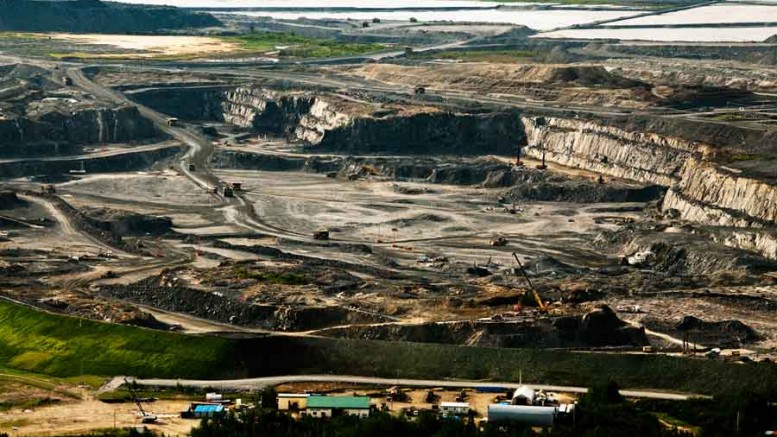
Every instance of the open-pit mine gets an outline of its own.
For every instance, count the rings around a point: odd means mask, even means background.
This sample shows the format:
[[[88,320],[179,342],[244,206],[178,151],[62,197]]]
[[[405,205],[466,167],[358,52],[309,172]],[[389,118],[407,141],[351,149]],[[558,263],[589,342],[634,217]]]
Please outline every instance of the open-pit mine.
[[[684,23],[690,3],[681,2],[662,12],[630,3],[622,9],[600,5],[585,12],[592,20],[560,18],[532,29],[516,21],[435,22],[422,13],[400,22],[391,13],[369,20],[341,18],[349,10],[308,10],[308,19],[263,9],[195,10],[85,2],[71,21],[58,23],[62,2],[39,2],[32,14],[51,16],[51,29],[0,19],[0,167],[0,297],[4,306],[139,328],[137,332],[177,332],[178,338],[417,345],[490,350],[548,350],[580,356],[683,360],[768,366],[777,356],[777,82],[774,36],[764,41],[632,41],[588,38],[593,31],[650,30],[651,19],[670,31],[703,30],[702,23]],[[57,351],[26,352],[15,342],[0,366],[55,375],[109,374],[89,355],[71,359],[68,371],[56,367]],[[567,13],[559,6],[513,6],[471,11],[522,18]],[[233,376],[264,376],[282,371],[282,363],[252,371],[246,361],[223,372]],[[767,21],[777,6],[704,6],[706,13],[759,7]],[[704,26],[756,26],[777,34],[773,23],[717,23]]]
[[[594,64],[454,65],[381,65],[321,67],[300,72],[241,70],[233,72],[148,70],[138,74],[110,67],[44,67],[20,63],[4,66],[2,149],[3,295],[30,305],[99,320],[188,332],[250,332],[271,335],[308,335],[508,347],[613,348],[642,351],[733,350],[760,359],[775,353],[777,244],[771,145],[777,136],[765,122],[761,127],[678,116],[679,107],[715,104],[711,99],[763,102],[753,91],[702,88],[682,83],[655,85]],[[553,106],[517,102],[524,97],[551,99]]]

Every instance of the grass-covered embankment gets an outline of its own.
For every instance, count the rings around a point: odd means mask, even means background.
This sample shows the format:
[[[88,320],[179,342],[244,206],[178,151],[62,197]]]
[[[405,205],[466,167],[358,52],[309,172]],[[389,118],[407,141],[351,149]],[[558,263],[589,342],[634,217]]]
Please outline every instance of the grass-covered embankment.
[[[83,373],[89,375],[118,375],[123,374],[174,377],[178,376],[207,377],[218,375],[234,349],[234,343],[220,338],[188,336],[54,315],[0,300],[0,366],[55,376],[74,376]]]
[[[655,355],[602,353],[583,353],[530,349],[507,349],[464,347],[451,345],[302,337],[223,338],[177,334],[96,322],[50,314],[0,300],[0,366],[60,377],[80,375],[82,362],[85,374],[106,376],[129,375],[144,377],[209,379],[296,374],[345,374],[393,378],[456,379],[518,381],[521,375],[525,382],[581,386],[587,387],[604,380],[613,379],[623,388],[639,388],[711,394],[742,391],[764,394],[777,398],[777,365],[769,363],[736,363]]]

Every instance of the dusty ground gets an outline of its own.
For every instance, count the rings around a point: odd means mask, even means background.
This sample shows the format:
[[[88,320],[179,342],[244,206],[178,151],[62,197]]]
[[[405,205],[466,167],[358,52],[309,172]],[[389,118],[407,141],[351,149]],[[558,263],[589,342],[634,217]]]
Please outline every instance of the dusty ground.
[[[156,36],[126,35],[76,34],[56,33],[49,35],[53,38],[90,46],[103,45],[134,52],[133,56],[140,57],[171,56],[210,55],[231,52],[237,50],[237,45],[217,38],[197,36]],[[124,57],[127,55],[119,54],[113,55],[103,54],[103,57]]]
[[[140,425],[137,407],[133,404],[109,404],[94,400],[71,401],[64,404],[27,410],[13,410],[0,413],[0,429],[4,428],[3,424],[12,424],[19,428],[19,435],[40,436],[57,436],[87,432],[91,430],[117,427],[122,428]],[[187,435],[197,421],[181,419],[180,412],[188,407],[189,402],[181,401],[160,401],[146,405],[149,411],[157,415],[160,419],[159,423],[147,426],[166,435],[177,436]]]

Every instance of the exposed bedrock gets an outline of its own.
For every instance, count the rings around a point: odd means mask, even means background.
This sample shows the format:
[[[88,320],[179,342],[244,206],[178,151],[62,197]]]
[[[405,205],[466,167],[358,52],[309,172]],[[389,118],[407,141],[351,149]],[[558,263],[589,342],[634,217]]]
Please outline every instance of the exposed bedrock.
[[[650,133],[632,132],[616,127],[604,125],[593,121],[546,117],[521,117],[526,130],[527,144],[525,154],[540,159],[544,153],[547,160],[571,167],[581,168],[616,177],[634,180],[645,183],[671,186],[677,181],[683,162],[692,156],[696,149],[695,145],[683,140]]]
[[[427,154],[432,153],[466,155],[496,154],[507,155],[515,154],[522,136],[518,118],[511,113],[477,114],[433,113],[435,114],[421,114],[405,117],[387,117],[379,119],[356,119],[351,123],[328,131],[321,138],[315,149],[344,152]]]
[[[668,194],[663,208],[674,208],[681,212],[681,217],[714,225],[748,227],[777,223],[777,187],[772,183],[745,176],[726,168],[692,159],[686,161],[683,167],[680,180],[675,189]],[[700,205],[696,202],[704,202]]]
[[[160,111],[183,119],[220,121],[261,132],[283,135],[314,150],[353,153],[380,153],[476,155],[491,154],[514,155],[525,140],[520,118],[515,112],[469,113],[445,112],[433,107],[420,105],[378,106],[333,95],[304,92],[281,92],[252,87],[197,87],[185,88],[141,90],[132,93],[135,99]]]
[[[84,109],[69,113],[54,111],[33,114],[23,117],[8,119],[0,119],[0,157],[21,157],[41,155],[57,155],[78,153],[83,145],[103,143],[120,143],[148,139],[159,135],[152,122],[142,117],[135,106],[127,106],[116,108],[96,108]]]
[[[541,157],[544,151],[547,160],[571,167],[581,168],[621,178],[669,187],[662,207],[666,211],[673,209],[679,218],[710,225],[746,227],[774,224],[777,219],[777,187],[768,181],[746,176],[746,172],[731,170],[706,159],[717,152],[718,145],[705,144],[667,135],[629,131],[621,128],[586,120],[538,117],[524,117],[528,142],[525,152],[528,156]]]

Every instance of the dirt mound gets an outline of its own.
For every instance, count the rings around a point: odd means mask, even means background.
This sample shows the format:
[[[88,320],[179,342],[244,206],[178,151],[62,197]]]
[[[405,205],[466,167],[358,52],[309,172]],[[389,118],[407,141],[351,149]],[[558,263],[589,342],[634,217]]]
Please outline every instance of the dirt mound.
[[[465,64],[422,66],[417,67],[383,64],[372,64],[350,70],[351,74],[362,76],[374,80],[396,83],[416,84],[419,77],[431,83],[450,85],[474,86],[480,88],[506,88],[528,84],[553,84],[559,86],[591,86],[615,88],[628,88],[644,86],[644,83],[611,74],[602,65],[500,64]]]
[[[737,348],[761,340],[761,335],[751,327],[739,320],[707,321],[694,316],[686,315],[678,322],[673,322],[669,320],[660,320],[652,317],[642,320],[642,324],[650,329],[671,335],[677,338],[686,338],[691,342],[700,344],[707,347]]]
[[[603,305],[583,316],[577,329],[577,334],[582,341],[590,345],[597,346],[602,346],[616,344],[632,344],[635,340],[640,339],[644,345],[648,343],[643,329],[633,327],[620,320],[612,309],[605,305]]]
[[[121,236],[144,235],[163,235],[169,233],[172,227],[172,220],[167,217],[145,215],[127,211],[104,208],[84,210],[83,212],[99,228],[110,231]]]
[[[693,316],[686,316],[674,327],[680,331],[691,332],[695,331],[701,333],[705,336],[727,338],[727,337],[736,339],[740,343],[748,343],[759,339],[759,336],[754,329],[738,320],[730,320],[715,322],[709,322]]]
[[[525,262],[524,265],[525,270],[533,272],[540,272],[544,275],[548,272],[553,272],[553,274],[573,274],[580,273],[581,269],[565,263],[553,257],[545,255],[542,255]]]
[[[659,186],[651,186],[643,187],[607,184],[600,184],[593,181],[569,180],[565,181],[553,181],[533,183],[522,183],[504,192],[503,197],[512,200],[526,199],[542,201],[588,203],[615,202],[649,202],[663,197],[665,189]]]
[[[408,218],[397,219],[386,222],[386,224],[395,226],[399,228],[404,227],[412,226],[419,223],[441,223],[450,221],[450,218],[444,216],[432,214],[421,214],[416,216]]]
[[[608,307],[602,307],[584,316],[570,316],[555,318],[552,322],[547,319],[537,320],[531,323],[502,322],[491,320],[470,321],[453,323],[430,323],[403,325],[382,325],[326,329],[320,333],[327,336],[378,340],[474,345],[492,347],[565,347],[640,346],[649,344],[643,329],[632,327],[619,320]]]
[[[777,44],[777,34],[776,34],[769,37],[762,42],[767,43]]]
[[[680,233],[662,233],[658,234],[641,231],[623,248],[623,264],[643,268],[649,268],[666,275],[682,276],[705,275],[718,275],[737,272],[750,275],[774,269],[777,264],[773,261],[748,252],[723,246],[716,244],[704,235]]]

